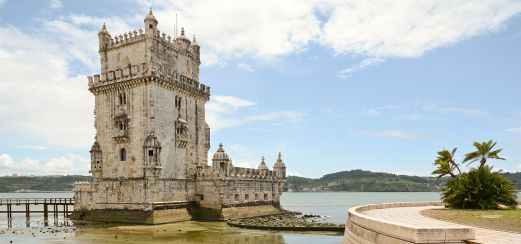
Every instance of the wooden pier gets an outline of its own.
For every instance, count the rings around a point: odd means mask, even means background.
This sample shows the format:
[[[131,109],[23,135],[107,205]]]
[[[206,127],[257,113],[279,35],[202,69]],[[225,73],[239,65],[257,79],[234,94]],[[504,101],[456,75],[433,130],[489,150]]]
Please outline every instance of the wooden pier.
[[[31,213],[43,213],[44,217],[44,220],[48,220],[50,212],[56,220],[61,214],[66,217],[73,212],[73,208],[68,206],[74,206],[74,198],[3,198],[5,199],[0,198],[0,214],[7,214],[7,219],[10,220],[13,218],[13,213],[25,213],[27,219],[29,219]],[[31,210],[31,206],[36,206],[38,205],[43,205],[43,210]],[[25,206],[25,210],[13,210],[13,206]],[[3,210],[2,206],[6,206],[5,210]]]

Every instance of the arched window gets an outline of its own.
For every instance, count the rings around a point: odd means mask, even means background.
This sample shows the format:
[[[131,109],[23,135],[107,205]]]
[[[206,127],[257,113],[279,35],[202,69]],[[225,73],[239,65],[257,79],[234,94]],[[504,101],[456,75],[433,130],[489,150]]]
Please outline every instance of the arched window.
[[[120,151],[120,161],[126,161],[126,150],[123,148],[121,148]]]
[[[119,103],[120,105],[124,105],[127,104],[127,98],[125,93],[120,93],[118,97],[119,97]]]

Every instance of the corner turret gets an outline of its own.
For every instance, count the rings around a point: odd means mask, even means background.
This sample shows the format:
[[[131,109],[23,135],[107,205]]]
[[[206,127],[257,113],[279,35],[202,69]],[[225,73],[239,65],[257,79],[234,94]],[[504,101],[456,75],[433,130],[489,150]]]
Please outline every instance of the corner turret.
[[[212,160],[212,166],[216,171],[224,173],[224,175],[227,175],[231,167],[231,160],[227,153],[224,151],[222,143],[220,143],[217,152],[213,155]]]
[[[147,137],[144,144],[144,149],[145,167],[156,168],[160,168],[161,166],[160,156],[162,147],[161,144],[158,139],[155,135],[152,134],[148,136]]]
[[[147,37],[154,37],[155,33],[157,32],[157,28],[158,22],[152,12],[152,8],[150,8],[149,11],[148,15],[146,16],[144,20],[145,28],[145,33]]]
[[[91,168],[90,173],[92,173],[92,176],[94,180],[96,180],[102,178],[102,168],[103,164],[102,159],[102,151],[100,146],[97,140],[96,140],[92,146],[90,151],[91,157]]]
[[[105,23],[104,23],[102,27],[98,33],[99,41],[99,50],[98,50],[100,57],[101,68],[102,72],[106,72],[108,63],[107,62],[107,51],[112,42],[112,38],[109,32],[107,31]]]
[[[282,159],[281,154],[279,151],[277,162],[274,165],[273,170],[275,173],[276,177],[285,179],[286,177],[286,167]]]

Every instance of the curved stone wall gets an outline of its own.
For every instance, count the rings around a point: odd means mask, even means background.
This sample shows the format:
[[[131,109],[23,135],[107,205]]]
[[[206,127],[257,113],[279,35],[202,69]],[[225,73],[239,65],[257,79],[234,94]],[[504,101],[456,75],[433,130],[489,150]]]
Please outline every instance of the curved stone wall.
[[[475,236],[475,232],[474,228],[466,227],[446,227],[440,228],[432,227],[412,226],[395,223],[365,215],[363,212],[376,209],[407,207],[434,206],[443,206],[442,202],[415,202],[413,203],[397,203],[375,204],[358,206],[350,208],[348,214],[348,218],[345,229],[344,240],[344,244],[385,244],[426,243],[466,243],[467,240],[472,240]]]

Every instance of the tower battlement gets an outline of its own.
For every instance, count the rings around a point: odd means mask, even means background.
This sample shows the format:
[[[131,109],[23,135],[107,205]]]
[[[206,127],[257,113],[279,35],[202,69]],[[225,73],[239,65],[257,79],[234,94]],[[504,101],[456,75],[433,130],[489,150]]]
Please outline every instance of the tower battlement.
[[[89,78],[89,88],[141,77],[153,76],[174,83],[179,82],[186,84],[190,87],[195,87],[197,92],[202,91],[206,97],[210,94],[206,86],[199,84],[200,47],[194,38],[191,42],[185,35],[184,27],[181,30],[181,35],[174,38],[158,29],[158,22],[150,10],[144,21],[144,29],[131,30],[125,33],[113,36],[110,33],[106,25],[104,24],[98,34],[99,40],[99,50],[101,69],[99,80],[95,75]]]

